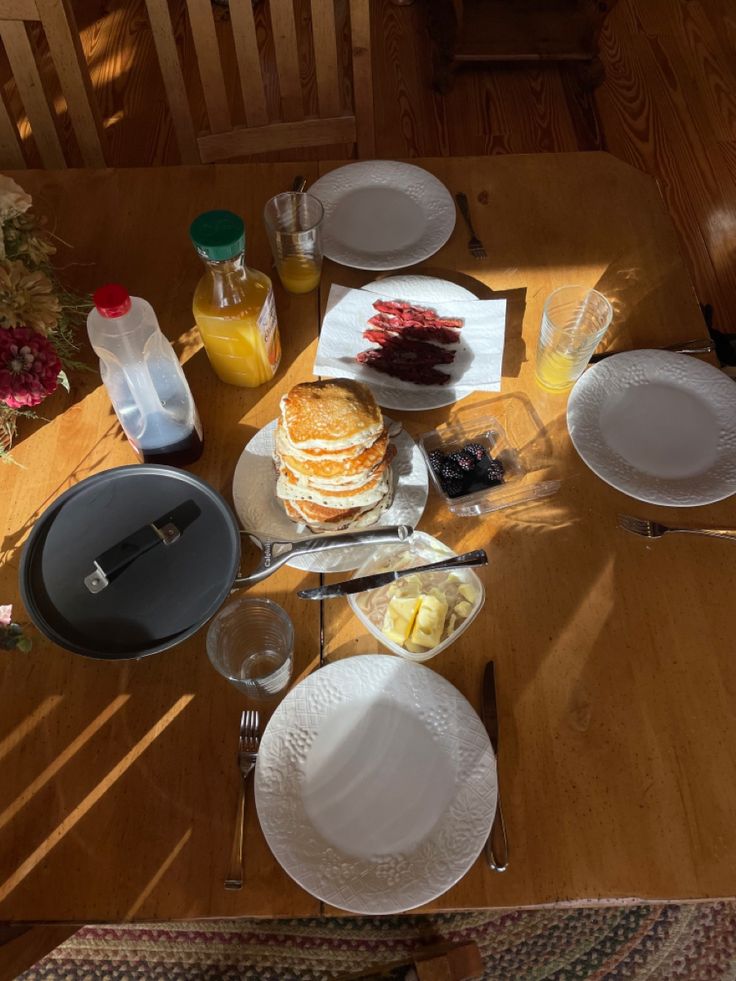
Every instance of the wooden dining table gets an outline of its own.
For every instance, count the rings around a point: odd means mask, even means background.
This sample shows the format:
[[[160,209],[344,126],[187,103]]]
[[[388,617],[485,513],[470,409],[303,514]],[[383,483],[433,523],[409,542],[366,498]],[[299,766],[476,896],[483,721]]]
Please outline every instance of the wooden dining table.
[[[707,335],[671,221],[654,180],[604,152],[417,160],[453,192],[464,190],[488,258],[472,259],[461,220],[443,248],[419,268],[509,300],[501,395],[518,394],[540,419],[561,487],[553,496],[528,506],[467,518],[454,516],[432,491],[419,526],[458,550],[486,548],[485,607],[460,639],[429,664],[479,707],[483,667],[495,661],[500,731],[499,780],[510,844],[509,871],[493,873],[480,856],[467,875],[426,910],[701,899],[736,895],[736,645],[731,614],[736,580],[736,556],[728,543],[685,538],[646,542],[616,528],[619,511],[696,524],[736,524],[733,501],[682,511],[639,504],[604,483],[583,464],[571,445],[565,422],[566,396],[545,394],[534,381],[535,352],[543,301],[554,287],[575,282],[600,289],[614,304],[614,322],[605,343],[612,349],[663,345]],[[323,907],[280,869],[259,828],[251,793],[247,809],[244,889],[224,890],[238,795],[237,729],[245,697],[212,669],[205,652],[205,628],[174,649],[138,660],[92,661],[57,648],[28,624],[33,649],[0,653],[0,923],[88,923],[218,917],[316,915]],[[277,416],[281,394],[311,374],[321,318],[332,283],[359,287],[380,275],[325,262],[320,290],[300,297],[286,293],[272,273],[284,355],[274,382],[251,391],[217,381],[193,325],[191,297],[202,268],[188,238],[189,222],[203,210],[226,207],[245,217],[248,263],[267,272],[272,265],[262,221],[263,204],[302,173],[310,183],[339,164],[305,162],[122,170],[29,171],[15,174],[57,238],[56,266],[65,283],[84,294],[112,280],[151,302],[182,361],[205,428],[205,453],[190,469],[230,499],[235,464],[254,432]],[[22,424],[10,464],[2,465],[0,603],[13,602],[15,619],[28,622],[17,591],[22,548],[34,523],[57,496],[89,475],[136,460],[119,427],[82,329],[79,354],[92,369],[71,371],[71,393],[60,390],[41,407],[45,419]],[[295,683],[321,664],[380,649],[342,600],[319,603],[299,600],[296,589],[319,585],[319,575],[285,567],[252,590],[283,605],[296,625]],[[458,407],[394,414],[414,438],[451,418]],[[494,397],[475,393],[463,405]]]

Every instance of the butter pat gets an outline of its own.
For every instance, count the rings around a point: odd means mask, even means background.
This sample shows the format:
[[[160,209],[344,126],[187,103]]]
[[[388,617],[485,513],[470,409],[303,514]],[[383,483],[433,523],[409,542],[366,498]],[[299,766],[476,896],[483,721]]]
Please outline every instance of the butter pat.
[[[448,604],[444,599],[433,595],[424,595],[417,611],[410,637],[411,642],[424,648],[433,648],[439,644],[441,638],[448,609]]]
[[[477,591],[471,583],[463,583],[459,588],[459,594],[472,605],[477,598],[478,594]]]
[[[413,627],[418,609],[422,601],[422,597],[409,597],[393,596],[390,601],[384,617],[382,631],[387,638],[400,646],[404,645]]]
[[[461,601],[455,605],[454,611],[458,617],[463,618],[467,618],[470,613],[472,609],[472,603],[465,601]]]

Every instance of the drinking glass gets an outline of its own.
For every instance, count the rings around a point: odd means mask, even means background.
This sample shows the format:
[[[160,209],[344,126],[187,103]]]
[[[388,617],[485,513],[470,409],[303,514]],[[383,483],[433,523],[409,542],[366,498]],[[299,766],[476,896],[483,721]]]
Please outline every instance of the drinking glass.
[[[604,295],[593,289],[580,286],[563,286],[553,291],[545,302],[538,345],[536,367],[536,380],[544,389],[560,392],[570,389],[586,367],[594,351],[611,323],[613,312],[611,305]]]
[[[235,598],[224,606],[214,618],[208,629],[206,643],[208,657],[217,671],[251,699],[255,701],[267,701],[282,693],[289,683],[292,675],[294,631],[290,618],[280,606],[268,599],[254,598]]]
[[[321,225],[324,213],[321,201],[305,192],[286,192],[277,195],[268,201],[264,210],[264,221],[279,276],[284,287],[292,293],[308,293],[319,285],[322,261]]]

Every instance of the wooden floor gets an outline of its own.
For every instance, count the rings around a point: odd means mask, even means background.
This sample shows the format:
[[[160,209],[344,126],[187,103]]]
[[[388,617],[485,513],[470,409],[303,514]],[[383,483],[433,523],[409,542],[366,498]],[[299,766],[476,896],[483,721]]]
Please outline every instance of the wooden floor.
[[[574,68],[538,67],[472,68],[459,74],[452,94],[442,98],[430,88],[430,56],[423,4],[396,6],[389,0],[373,0],[373,29],[377,155],[387,157],[569,151],[603,148],[657,177],[681,237],[699,297],[714,306],[716,327],[736,331],[736,2],[732,0],[619,0],[604,31],[602,56],[608,77],[593,96],[579,85]],[[179,161],[143,0],[75,0],[74,5],[105,121],[109,162],[118,165],[147,165]],[[181,0],[170,1],[186,62],[190,94],[204,124],[203,104]],[[301,64],[308,102],[313,84],[313,65]],[[338,147],[313,151],[312,156],[344,156],[348,148]],[[217,6],[216,11],[224,38],[228,11]],[[305,157],[304,151],[295,151],[290,158]]]

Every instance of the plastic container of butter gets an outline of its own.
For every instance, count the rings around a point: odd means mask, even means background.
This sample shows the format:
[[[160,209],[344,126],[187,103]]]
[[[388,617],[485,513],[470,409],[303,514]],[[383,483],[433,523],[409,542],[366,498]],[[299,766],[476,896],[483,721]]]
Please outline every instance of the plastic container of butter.
[[[406,659],[421,662],[433,658],[452,644],[471,625],[485,602],[485,592],[482,582],[471,568],[460,569],[420,574],[421,593],[428,592],[433,588],[438,589],[455,605],[448,606],[440,642],[433,647],[420,651],[411,651],[387,637],[383,631],[384,618],[391,598],[388,585],[348,596],[348,601],[353,611],[361,622],[379,642],[393,653]],[[354,578],[399,569],[434,563],[457,554],[442,542],[424,532],[415,532],[407,542],[377,546],[370,558],[354,573]],[[464,616],[455,615],[455,622],[451,623],[454,610],[459,604],[464,613],[466,602],[470,608]],[[411,592],[414,584],[407,584],[407,576],[390,585],[402,584]],[[460,586],[465,586],[464,594],[459,593]],[[468,594],[473,597],[472,602],[467,601]]]

